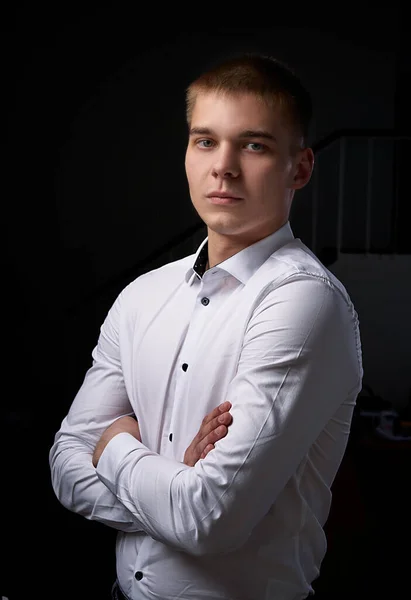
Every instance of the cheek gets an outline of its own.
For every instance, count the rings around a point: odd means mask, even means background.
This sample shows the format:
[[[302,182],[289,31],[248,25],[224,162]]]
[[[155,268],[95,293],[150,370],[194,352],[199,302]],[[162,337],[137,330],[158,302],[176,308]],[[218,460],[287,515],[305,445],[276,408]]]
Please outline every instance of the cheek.
[[[202,190],[204,186],[201,184],[201,180],[198,174],[194,168],[187,166],[186,171],[188,187],[192,202],[197,203],[201,195]]]
[[[187,177],[190,180],[194,180],[196,177],[196,173],[198,170],[198,166],[193,158],[189,153],[186,158],[185,165]]]
[[[274,164],[276,165],[271,165],[271,168],[267,168],[265,173],[263,177],[267,184],[271,187],[277,189],[285,187],[287,183],[289,174],[289,169],[279,161]]]
[[[191,169],[190,160],[188,156],[186,154],[185,163],[185,170],[187,178],[188,180],[190,177]]]
[[[265,193],[266,191],[276,189],[278,186],[282,178],[282,174],[274,168],[272,164],[268,164],[266,165],[260,165],[260,168],[252,173],[250,173],[249,182],[253,188]]]
[[[186,174],[189,186],[191,190],[198,191],[197,188],[204,185],[204,181],[206,178],[207,174],[206,170],[203,165],[199,165],[196,161],[186,161]]]
[[[271,165],[271,168],[267,168],[260,171],[248,180],[248,186],[250,193],[255,199],[256,205],[272,207],[275,200],[283,196],[285,189],[287,186],[285,172],[274,170]]]

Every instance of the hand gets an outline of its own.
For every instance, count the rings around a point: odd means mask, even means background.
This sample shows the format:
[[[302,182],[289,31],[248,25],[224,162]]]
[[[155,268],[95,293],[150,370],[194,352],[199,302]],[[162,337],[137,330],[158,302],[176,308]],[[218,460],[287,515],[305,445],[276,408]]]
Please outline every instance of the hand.
[[[205,458],[208,453],[214,448],[214,443],[224,437],[228,431],[228,427],[232,421],[232,416],[229,412],[232,405],[227,401],[217,407],[204,418],[199,431],[187,449],[184,456],[184,464],[193,467],[200,458]]]
[[[141,437],[138,422],[134,417],[128,416],[123,416],[114,421],[103,433],[94,450],[92,461],[95,468],[97,466],[100,456],[108,443],[113,437],[119,433],[126,432],[132,435],[141,442]]]

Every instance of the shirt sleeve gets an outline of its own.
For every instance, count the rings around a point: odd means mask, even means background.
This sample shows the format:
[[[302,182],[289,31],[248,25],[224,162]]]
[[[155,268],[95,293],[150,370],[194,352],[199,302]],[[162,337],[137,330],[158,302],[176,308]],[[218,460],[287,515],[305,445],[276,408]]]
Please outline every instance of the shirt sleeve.
[[[122,295],[120,294],[110,310],[101,328],[98,342],[92,353],[93,362],[55,438],[49,454],[52,484],[55,494],[65,507],[91,520],[96,520],[121,531],[141,531],[141,525],[135,515],[126,508],[116,496],[101,482],[92,463],[92,458],[95,447],[105,429],[119,417],[133,413],[128,397],[123,377],[120,359],[118,330],[121,311]]]
[[[127,433],[117,435],[108,444],[102,454],[97,469],[98,476],[141,522],[145,531],[155,539],[194,555],[231,551],[242,546],[258,523],[266,514],[322,430],[341,404],[359,391],[361,378],[356,313],[342,293],[322,278],[307,275],[289,279],[280,286],[270,291],[254,312],[245,332],[237,373],[231,382],[226,397],[232,404],[233,421],[226,436],[215,444],[215,448],[192,468],[150,451]]]

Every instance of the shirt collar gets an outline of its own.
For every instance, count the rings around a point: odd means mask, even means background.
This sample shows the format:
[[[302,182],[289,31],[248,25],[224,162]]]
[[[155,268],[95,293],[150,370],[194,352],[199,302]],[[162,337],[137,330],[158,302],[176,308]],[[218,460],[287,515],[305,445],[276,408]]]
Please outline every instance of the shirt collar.
[[[245,285],[251,277],[274,252],[295,238],[288,220],[281,228],[268,236],[249,246],[212,268],[211,271],[215,269],[222,269],[237,279]],[[200,245],[195,255],[193,266],[189,268],[185,276],[186,282],[193,281],[194,275],[200,278],[204,275],[206,265],[208,258],[208,235]]]

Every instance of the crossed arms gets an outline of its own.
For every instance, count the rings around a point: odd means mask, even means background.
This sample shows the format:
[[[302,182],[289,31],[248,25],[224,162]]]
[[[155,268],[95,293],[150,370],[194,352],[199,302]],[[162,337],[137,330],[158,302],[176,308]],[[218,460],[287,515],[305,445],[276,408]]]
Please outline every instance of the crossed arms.
[[[102,329],[102,338],[94,354],[95,362],[58,435],[50,453],[53,487],[61,502],[70,509],[124,531],[141,531],[173,547],[196,555],[232,550],[243,545],[258,522],[263,518],[339,406],[352,403],[358,391],[359,375],[353,338],[352,316],[340,294],[316,277],[292,281],[271,292],[260,305],[248,327],[236,376],[231,383],[227,397],[232,405],[230,430],[203,459],[190,466],[160,455],[145,447],[138,438],[138,425],[127,421],[127,432],[122,429],[125,421],[114,423],[117,419],[131,415],[132,410],[119,384],[121,376],[113,324],[107,322]],[[102,390],[98,408],[89,401],[88,390],[95,385]],[[341,425],[335,424],[334,438],[345,434],[348,421]],[[333,443],[321,450],[333,456]]]

